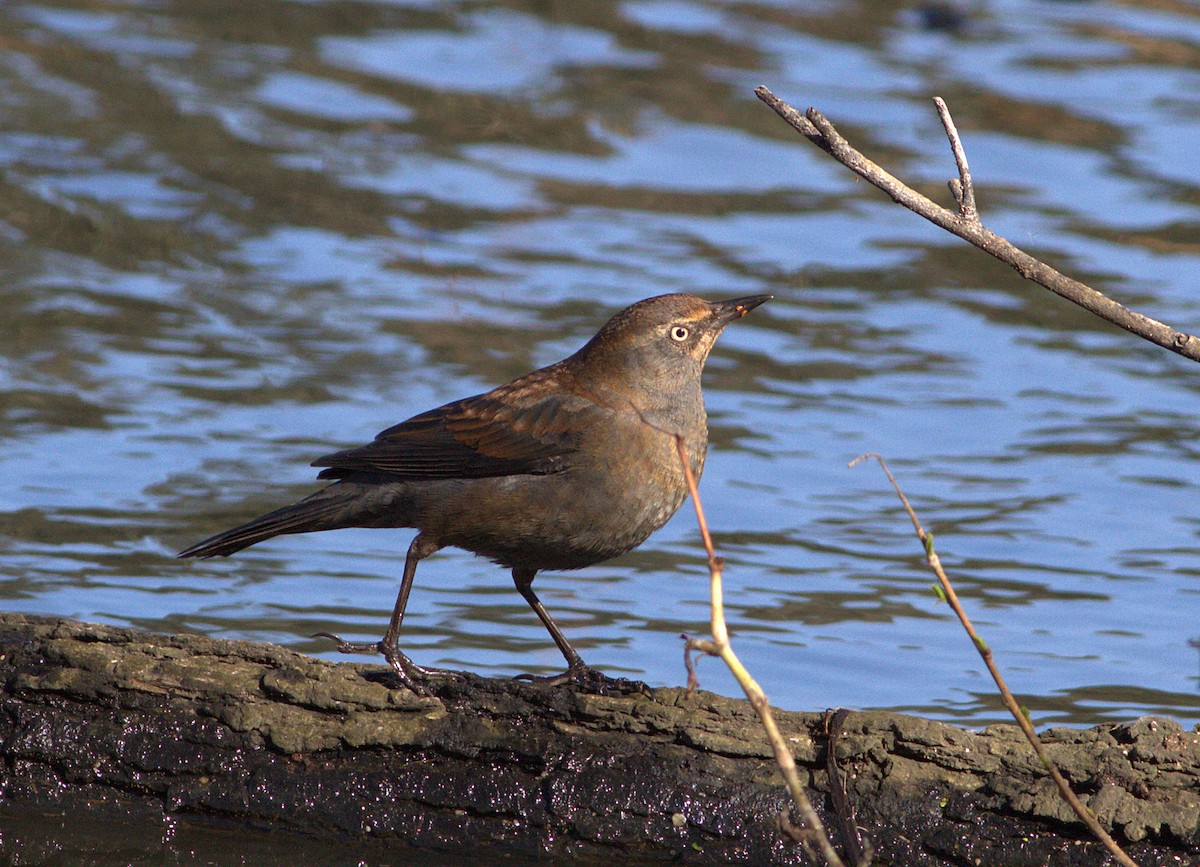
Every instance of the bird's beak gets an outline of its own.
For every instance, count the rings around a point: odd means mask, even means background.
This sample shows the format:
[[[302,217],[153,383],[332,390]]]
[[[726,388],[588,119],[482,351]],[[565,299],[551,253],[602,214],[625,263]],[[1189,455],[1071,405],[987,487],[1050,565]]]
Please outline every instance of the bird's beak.
[[[713,304],[714,319],[723,326],[743,316],[756,307],[772,299],[773,295],[756,295],[719,302]]]

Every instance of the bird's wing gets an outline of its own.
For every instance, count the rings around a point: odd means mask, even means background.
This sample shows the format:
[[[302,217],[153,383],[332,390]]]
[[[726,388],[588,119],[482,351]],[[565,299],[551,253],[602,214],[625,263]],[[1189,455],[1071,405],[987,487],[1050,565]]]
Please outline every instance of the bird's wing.
[[[407,420],[378,434],[372,443],[319,458],[311,465],[325,468],[318,477],[340,479],[357,472],[384,473],[399,479],[436,479],[477,478],[521,474],[548,474],[566,469],[579,431],[595,410],[553,398],[517,406],[488,394],[450,403]]]

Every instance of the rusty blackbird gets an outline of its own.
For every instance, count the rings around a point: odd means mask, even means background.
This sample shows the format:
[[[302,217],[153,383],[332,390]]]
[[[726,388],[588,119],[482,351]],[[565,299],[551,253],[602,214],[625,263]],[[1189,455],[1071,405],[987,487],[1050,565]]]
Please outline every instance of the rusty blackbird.
[[[378,644],[354,645],[327,633],[318,634],[338,641],[341,652],[380,652],[406,687],[423,692],[416,680],[445,672],[420,667],[399,650],[399,632],[418,562],[446,545],[466,549],[511,569],[516,588],[541,620],[569,665],[563,674],[535,680],[572,681],[602,689],[615,682],[586,665],[547,612],[531,586],[538,570],[575,569],[613,558],[636,547],[673,515],[688,494],[674,438],[682,436],[694,475],[699,479],[707,449],[707,419],[701,391],[701,372],[715,340],[726,325],[772,297],[766,294],[713,303],[684,293],[647,298],[619,312],[576,354],[484,393],[432,409],[379,433],[372,443],[317,458],[318,478],[335,482],[308,497],[187,548],[178,556],[205,558],[230,554],[277,535],[352,527],[417,528],[408,550],[397,600],[386,635]]]

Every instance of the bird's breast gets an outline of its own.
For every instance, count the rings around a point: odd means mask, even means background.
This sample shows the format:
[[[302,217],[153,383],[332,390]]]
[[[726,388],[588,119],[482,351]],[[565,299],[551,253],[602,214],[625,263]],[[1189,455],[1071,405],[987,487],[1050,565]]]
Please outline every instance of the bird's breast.
[[[507,565],[547,569],[576,569],[623,554],[641,543],[676,512],[688,493],[673,434],[641,425],[612,425],[610,431],[593,430],[569,457],[564,471],[543,475],[521,475],[459,481],[438,487],[437,506],[422,517],[420,528],[440,543],[463,548]],[[689,460],[698,479],[704,463],[706,436],[693,434],[685,439]]]

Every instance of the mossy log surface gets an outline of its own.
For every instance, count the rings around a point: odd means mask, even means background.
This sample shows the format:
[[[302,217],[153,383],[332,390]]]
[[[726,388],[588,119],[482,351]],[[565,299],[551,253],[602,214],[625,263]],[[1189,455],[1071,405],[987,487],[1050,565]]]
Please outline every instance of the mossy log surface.
[[[786,799],[762,729],[748,703],[698,691],[659,689],[651,695],[586,695],[573,689],[471,676],[433,683],[430,697],[391,687],[383,666],[320,661],[275,646],[186,635],[167,636],[67,620],[0,614],[0,861],[36,862],[51,855],[139,860],[206,845],[210,862],[370,862],[428,855],[446,864],[504,856],[513,863],[568,857],[578,862],[813,863],[777,830]],[[859,824],[883,865],[1101,864],[1105,856],[1066,807],[1015,725],[971,731],[895,713],[851,712],[834,747]],[[1150,718],[1084,730],[1052,729],[1044,733],[1051,755],[1091,808],[1140,864],[1200,864],[1200,736],[1171,721]],[[838,821],[831,809],[821,716],[779,711],[778,722],[793,749],[811,796],[838,841]]]

